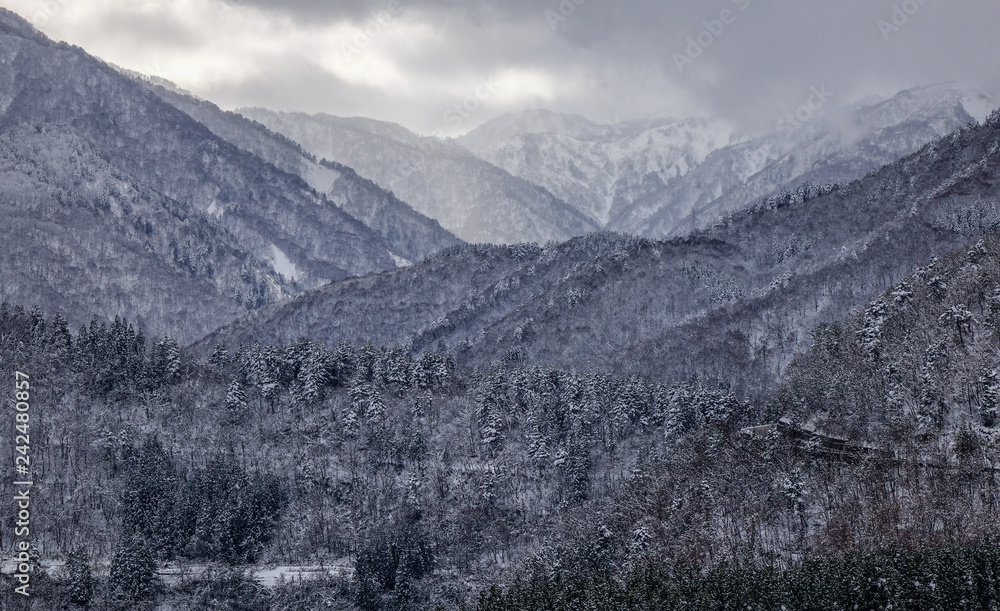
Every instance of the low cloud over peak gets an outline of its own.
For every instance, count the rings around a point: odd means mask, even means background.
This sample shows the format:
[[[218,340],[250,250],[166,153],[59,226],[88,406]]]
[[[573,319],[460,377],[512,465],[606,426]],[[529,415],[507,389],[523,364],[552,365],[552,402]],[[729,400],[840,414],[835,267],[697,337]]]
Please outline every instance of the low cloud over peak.
[[[832,93],[828,109],[874,95],[887,96],[908,87],[953,80],[987,91],[996,90],[994,24],[1000,22],[1000,4],[991,2],[950,3],[940,0],[813,2],[765,2],[761,0],[671,1],[550,0],[546,1],[379,0],[266,2],[262,0],[151,0],[139,3],[122,0],[4,0],[3,5],[28,19],[49,36],[76,44],[115,64],[164,78],[226,107],[250,106],[373,117],[400,123],[419,132],[458,135],[502,113],[543,107],[609,122],[649,116],[712,116],[736,121],[750,131],[770,128],[808,102],[816,89]]]

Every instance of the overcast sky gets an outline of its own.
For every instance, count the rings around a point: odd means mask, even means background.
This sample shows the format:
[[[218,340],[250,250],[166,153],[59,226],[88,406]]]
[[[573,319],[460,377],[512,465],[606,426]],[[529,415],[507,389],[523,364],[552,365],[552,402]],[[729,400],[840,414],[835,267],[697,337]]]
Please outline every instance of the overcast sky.
[[[228,109],[251,106],[351,116],[360,115],[398,122],[421,133],[459,133],[502,113],[538,107],[581,114],[602,122],[654,116],[715,116],[739,121],[747,130],[769,125],[807,101],[813,87],[826,88],[838,104],[925,84],[954,81],[996,93],[1000,66],[996,30],[1000,22],[999,0],[289,0],[0,0],[0,4],[27,18],[50,37],[75,44],[112,63],[165,78]]]

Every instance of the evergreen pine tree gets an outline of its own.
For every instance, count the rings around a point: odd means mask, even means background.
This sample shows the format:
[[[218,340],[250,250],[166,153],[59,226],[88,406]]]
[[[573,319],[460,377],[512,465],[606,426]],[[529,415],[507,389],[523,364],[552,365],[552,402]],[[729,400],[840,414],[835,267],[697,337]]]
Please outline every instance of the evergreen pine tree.
[[[30,314],[31,338],[32,345],[37,346],[41,346],[44,342],[46,338],[46,324],[45,319],[39,307],[35,305],[32,309]]]
[[[222,371],[230,365],[231,361],[229,352],[226,347],[217,343],[209,360],[209,365],[217,371]]]
[[[313,404],[323,399],[323,389],[331,383],[329,362],[331,358],[325,349],[307,340],[302,347],[301,359],[294,388],[297,402],[308,404]]]
[[[148,600],[152,597],[155,578],[156,565],[152,554],[144,538],[134,530],[123,535],[114,554],[110,568],[109,585],[112,600],[123,609],[133,609],[135,603]]]
[[[982,398],[980,404],[980,419],[983,426],[993,428],[997,423],[998,409],[1000,409],[1000,377],[995,369],[985,372],[980,379],[980,383],[983,387]]]
[[[337,350],[329,364],[330,368],[329,376],[333,384],[337,386],[346,386],[351,377],[353,376],[357,367],[357,355],[351,343],[343,342],[338,345]]]
[[[151,437],[145,441],[140,449],[129,458],[121,499],[121,516],[124,526],[130,530],[140,534],[147,543],[150,549],[162,557],[172,557],[176,546],[176,530],[174,524],[174,503],[177,487],[177,478],[173,463],[156,438]]]
[[[156,387],[171,385],[179,381],[181,370],[180,350],[176,340],[165,335],[162,340],[156,343],[153,347],[149,365],[149,375],[151,383]]]
[[[238,423],[242,422],[246,415],[248,407],[246,396],[241,383],[237,380],[233,380],[228,389],[225,400],[225,407],[229,415],[230,421],[234,423]]]
[[[66,565],[69,581],[68,585],[67,598],[72,605],[85,609],[90,608],[94,588],[93,579],[86,554],[81,548],[69,554]]]
[[[532,462],[538,468],[539,477],[549,463],[550,455],[547,441],[537,422],[533,422],[534,418],[531,418],[527,435],[528,455]]]
[[[69,330],[68,323],[65,317],[58,313],[54,317],[51,326],[48,340],[51,352],[55,358],[59,360],[72,356],[72,336]]]

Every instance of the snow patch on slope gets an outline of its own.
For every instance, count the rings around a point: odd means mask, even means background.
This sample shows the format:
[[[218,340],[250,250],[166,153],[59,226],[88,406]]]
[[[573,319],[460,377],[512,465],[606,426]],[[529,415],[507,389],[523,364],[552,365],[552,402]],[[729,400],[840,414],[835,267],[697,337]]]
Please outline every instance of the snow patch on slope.
[[[272,244],[271,246],[272,262],[273,269],[284,277],[289,280],[297,281],[302,277],[302,273],[288,257],[284,252],[280,250],[277,246]]]
[[[395,254],[390,252],[390,256],[391,255],[398,268],[413,266],[412,262],[406,259]]]
[[[316,164],[309,164],[306,170],[305,177],[308,184],[314,189],[320,193],[327,193],[341,176],[338,171]]]

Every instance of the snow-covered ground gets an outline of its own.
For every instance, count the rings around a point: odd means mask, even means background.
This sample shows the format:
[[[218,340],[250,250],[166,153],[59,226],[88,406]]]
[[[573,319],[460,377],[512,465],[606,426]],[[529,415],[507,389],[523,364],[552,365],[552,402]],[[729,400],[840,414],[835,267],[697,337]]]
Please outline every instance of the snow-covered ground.
[[[299,280],[302,276],[301,272],[283,251],[275,245],[272,244],[271,248],[272,262],[273,269],[287,279],[294,281]]]
[[[351,578],[355,569],[347,558],[341,558],[327,565],[288,565],[256,566],[247,568],[247,575],[265,587],[274,587],[283,583],[304,581],[325,576]],[[178,563],[170,563],[157,570],[158,577],[165,585],[172,586],[179,584],[186,580],[197,579],[214,570],[221,569],[219,565]],[[65,563],[61,561],[44,561],[41,566],[49,575],[59,575],[64,571]],[[92,571],[99,575],[108,575],[110,568],[106,562],[92,567]],[[15,564],[6,560],[0,567],[0,573],[9,575],[15,571]]]

